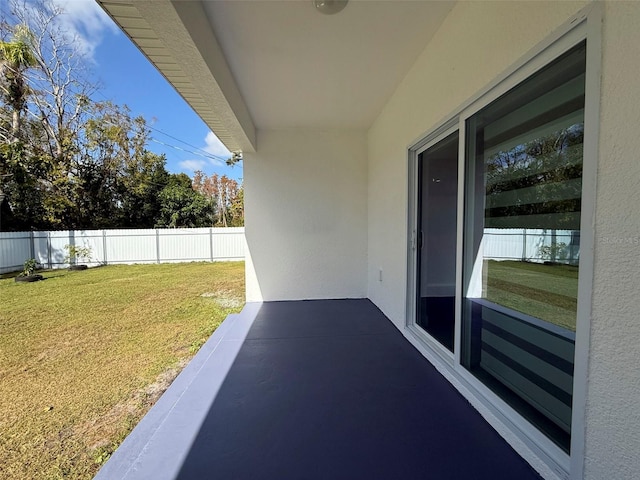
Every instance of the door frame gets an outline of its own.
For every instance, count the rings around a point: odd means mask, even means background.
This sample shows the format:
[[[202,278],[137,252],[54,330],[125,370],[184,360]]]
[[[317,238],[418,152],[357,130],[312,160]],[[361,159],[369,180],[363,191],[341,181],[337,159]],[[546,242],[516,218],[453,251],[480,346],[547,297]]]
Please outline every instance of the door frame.
[[[407,251],[408,281],[407,290],[407,303],[406,328],[430,348],[444,361],[453,368],[458,350],[459,340],[458,325],[459,321],[458,302],[456,301],[456,320],[454,335],[454,352],[450,351],[417,324],[417,309],[418,291],[420,267],[418,263],[418,247],[419,243],[418,232],[420,221],[418,217],[420,210],[418,203],[419,183],[419,155],[454,133],[463,134],[459,130],[459,120],[457,115],[449,119],[409,150],[408,154],[409,184],[409,200],[408,211],[409,217],[410,245]],[[460,152],[458,152],[458,209],[456,223],[459,232],[461,224],[460,207],[460,182],[461,178],[460,165]],[[458,247],[456,247],[456,296],[458,289],[458,266],[459,258]],[[456,244],[462,239],[457,239]],[[457,231],[456,236],[460,236]]]

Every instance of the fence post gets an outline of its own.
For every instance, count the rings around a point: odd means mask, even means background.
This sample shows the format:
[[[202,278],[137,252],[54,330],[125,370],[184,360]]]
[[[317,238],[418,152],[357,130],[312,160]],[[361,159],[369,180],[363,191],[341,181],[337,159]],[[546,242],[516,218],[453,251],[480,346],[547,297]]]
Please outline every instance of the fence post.
[[[213,262],[213,254],[214,250],[213,243],[213,230],[210,226],[209,230],[210,238],[210,261]]]
[[[52,251],[51,232],[47,230],[47,257],[48,267],[49,269],[53,269],[52,256]]]
[[[160,264],[160,246],[159,229],[156,229],[156,251],[157,263]]]
[[[105,229],[103,229],[103,236],[102,234],[103,240],[103,264],[106,265],[107,265],[107,259],[108,261],[107,254],[107,234]]]
[[[523,230],[523,241],[522,256],[522,260],[523,262],[527,260],[526,254],[527,238],[527,230],[525,227]]]
[[[30,242],[30,258],[35,258],[35,245],[34,232],[32,231],[29,232]]]

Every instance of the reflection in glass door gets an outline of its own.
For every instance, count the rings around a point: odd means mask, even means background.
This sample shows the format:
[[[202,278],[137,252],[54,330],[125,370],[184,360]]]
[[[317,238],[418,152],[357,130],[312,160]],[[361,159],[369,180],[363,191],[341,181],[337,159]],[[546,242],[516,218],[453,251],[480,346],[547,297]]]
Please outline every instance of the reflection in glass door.
[[[569,454],[571,440],[575,335],[577,317],[583,170],[586,46],[583,42],[467,119],[467,153],[461,352],[462,364],[475,376]],[[522,255],[505,254],[515,244]]]
[[[455,318],[456,246],[458,173],[458,131],[420,153],[418,160],[418,220],[417,289],[416,324],[453,353]]]

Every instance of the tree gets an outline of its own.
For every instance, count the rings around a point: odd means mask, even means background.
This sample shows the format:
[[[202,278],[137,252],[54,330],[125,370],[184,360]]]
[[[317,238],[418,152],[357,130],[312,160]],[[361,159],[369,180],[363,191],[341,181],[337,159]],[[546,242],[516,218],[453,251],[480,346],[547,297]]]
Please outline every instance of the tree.
[[[89,112],[90,96],[97,87],[85,77],[87,63],[76,39],[69,36],[59,19],[63,13],[62,7],[50,0],[20,1],[14,0],[9,3],[10,17],[15,23],[3,22],[0,26],[2,38],[12,37],[12,41],[3,43],[3,53],[5,72],[9,72],[9,96],[3,95],[3,103],[11,109],[13,118],[9,129],[4,129],[7,140],[3,146],[4,169],[29,176],[27,183],[37,190],[35,197],[39,199],[44,210],[44,223],[54,228],[73,228],[77,226],[78,207],[74,202],[79,185],[76,173],[78,150],[78,139]],[[28,210],[21,202],[27,199],[16,194],[23,185],[14,185],[7,188],[12,211]],[[23,112],[29,113],[24,122],[22,116]],[[19,137],[21,145],[15,141]]]
[[[13,39],[9,41],[0,41],[0,87],[4,102],[10,106],[12,117],[9,135],[3,135],[9,144],[17,141],[20,133],[22,114],[25,108],[29,91],[26,78],[26,71],[30,68],[35,67],[38,63],[33,52],[33,35],[25,24],[20,24],[13,28]]]
[[[26,71],[30,68],[36,66],[37,62],[33,54],[31,44],[32,35],[26,25],[19,25],[14,28],[12,41],[0,41],[0,88],[3,102],[11,108],[11,119],[9,129],[4,124],[0,130],[1,137],[4,142],[0,155],[0,217],[5,213],[5,221],[13,221],[13,217],[5,202],[4,180],[11,175],[8,164],[21,154],[22,146],[17,144],[20,138],[22,119],[22,115],[25,108],[29,91],[25,75]]]
[[[193,185],[194,189],[209,198],[215,201],[216,208],[215,217],[215,226],[227,227],[230,226],[244,226],[243,187],[234,180],[229,178],[225,175],[214,174],[208,177],[201,171],[196,171],[194,176]]]
[[[27,77],[32,94],[30,98],[34,116],[40,119],[49,147],[51,156],[59,162],[65,161],[68,157],[69,147],[82,124],[92,95],[97,89],[96,83],[89,80],[87,64],[77,38],[70,35],[59,20],[65,14],[62,6],[50,0],[35,0],[31,2],[12,0],[10,4],[10,12],[21,25],[28,25],[30,30],[29,41],[32,56],[38,66]]]
[[[160,218],[157,226],[175,227],[203,227],[211,225],[213,218],[213,203],[203,195],[195,191],[192,187],[191,179],[184,173],[171,175],[168,184],[160,193],[160,197],[162,204]]]
[[[136,163],[130,163],[125,166],[125,175],[121,184],[122,211],[120,217],[120,225],[124,227],[153,228],[156,224],[161,215],[162,206],[161,193],[169,183],[170,175],[165,169],[166,158],[162,155],[158,155],[145,150],[137,159]]]
[[[584,128],[582,123],[567,127],[496,153],[486,160],[487,187],[487,201],[486,208],[489,215],[485,226],[492,227],[566,229],[578,230],[581,195],[582,157]],[[505,198],[509,198],[509,204],[505,204]]]
[[[144,118],[133,116],[127,107],[90,99],[97,87],[87,74],[87,61],[78,42],[63,29],[63,9],[55,0],[10,0],[10,14],[0,22],[0,137],[0,193],[6,191],[5,199],[0,206],[4,227],[15,230],[132,227],[147,228],[162,224],[169,226],[208,226],[213,224],[215,214],[219,225],[235,225],[241,217],[241,199],[237,183],[225,177],[215,178],[216,196],[196,192],[187,175],[170,175],[165,168],[166,158],[146,149],[151,133]],[[240,154],[233,154],[233,162],[241,161]],[[222,209],[216,213],[216,200]]]
[[[240,185],[235,196],[231,201],[231,204],[229,208],[230,218],[229,226],[234,227],[239,227],[244,226],[244,189],[243,185]]]
[[[115,105],[110,102],[94,103],[91,108],[91,116],[85,124],[78,139],[80,154],[76,170],[80,183],[81,194],[79,199],[94,203],[96,208],[91,209],[91,203],[83,211],[88,216],[87,220],[97,226],[97,219],[104,219],[104,224],[125,227],[152,228],[159,217],[161,205],[159,194],[168,183],[169,175],[165,168],[166,158],[148,151],[145,147],[149,137],[149,130],[143,117],[131,117],[128,107]]]

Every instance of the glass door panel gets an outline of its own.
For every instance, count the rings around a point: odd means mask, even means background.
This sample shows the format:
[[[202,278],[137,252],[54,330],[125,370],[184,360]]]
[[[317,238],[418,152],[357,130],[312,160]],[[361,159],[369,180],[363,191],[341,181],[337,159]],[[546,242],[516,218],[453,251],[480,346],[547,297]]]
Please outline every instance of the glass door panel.
[[[456,249],[458,176],[458,132],[455,132],[421,153],[418,158],[418,255],[416,324],[449,350],[453,352],[455,316]]]
[[[574,356],[579,265],[586,46],[582,43],[471,117],[467,121],[467,162],[463,275],[462,332],[462,363],[474,375],[567,452],[570,446]]]

